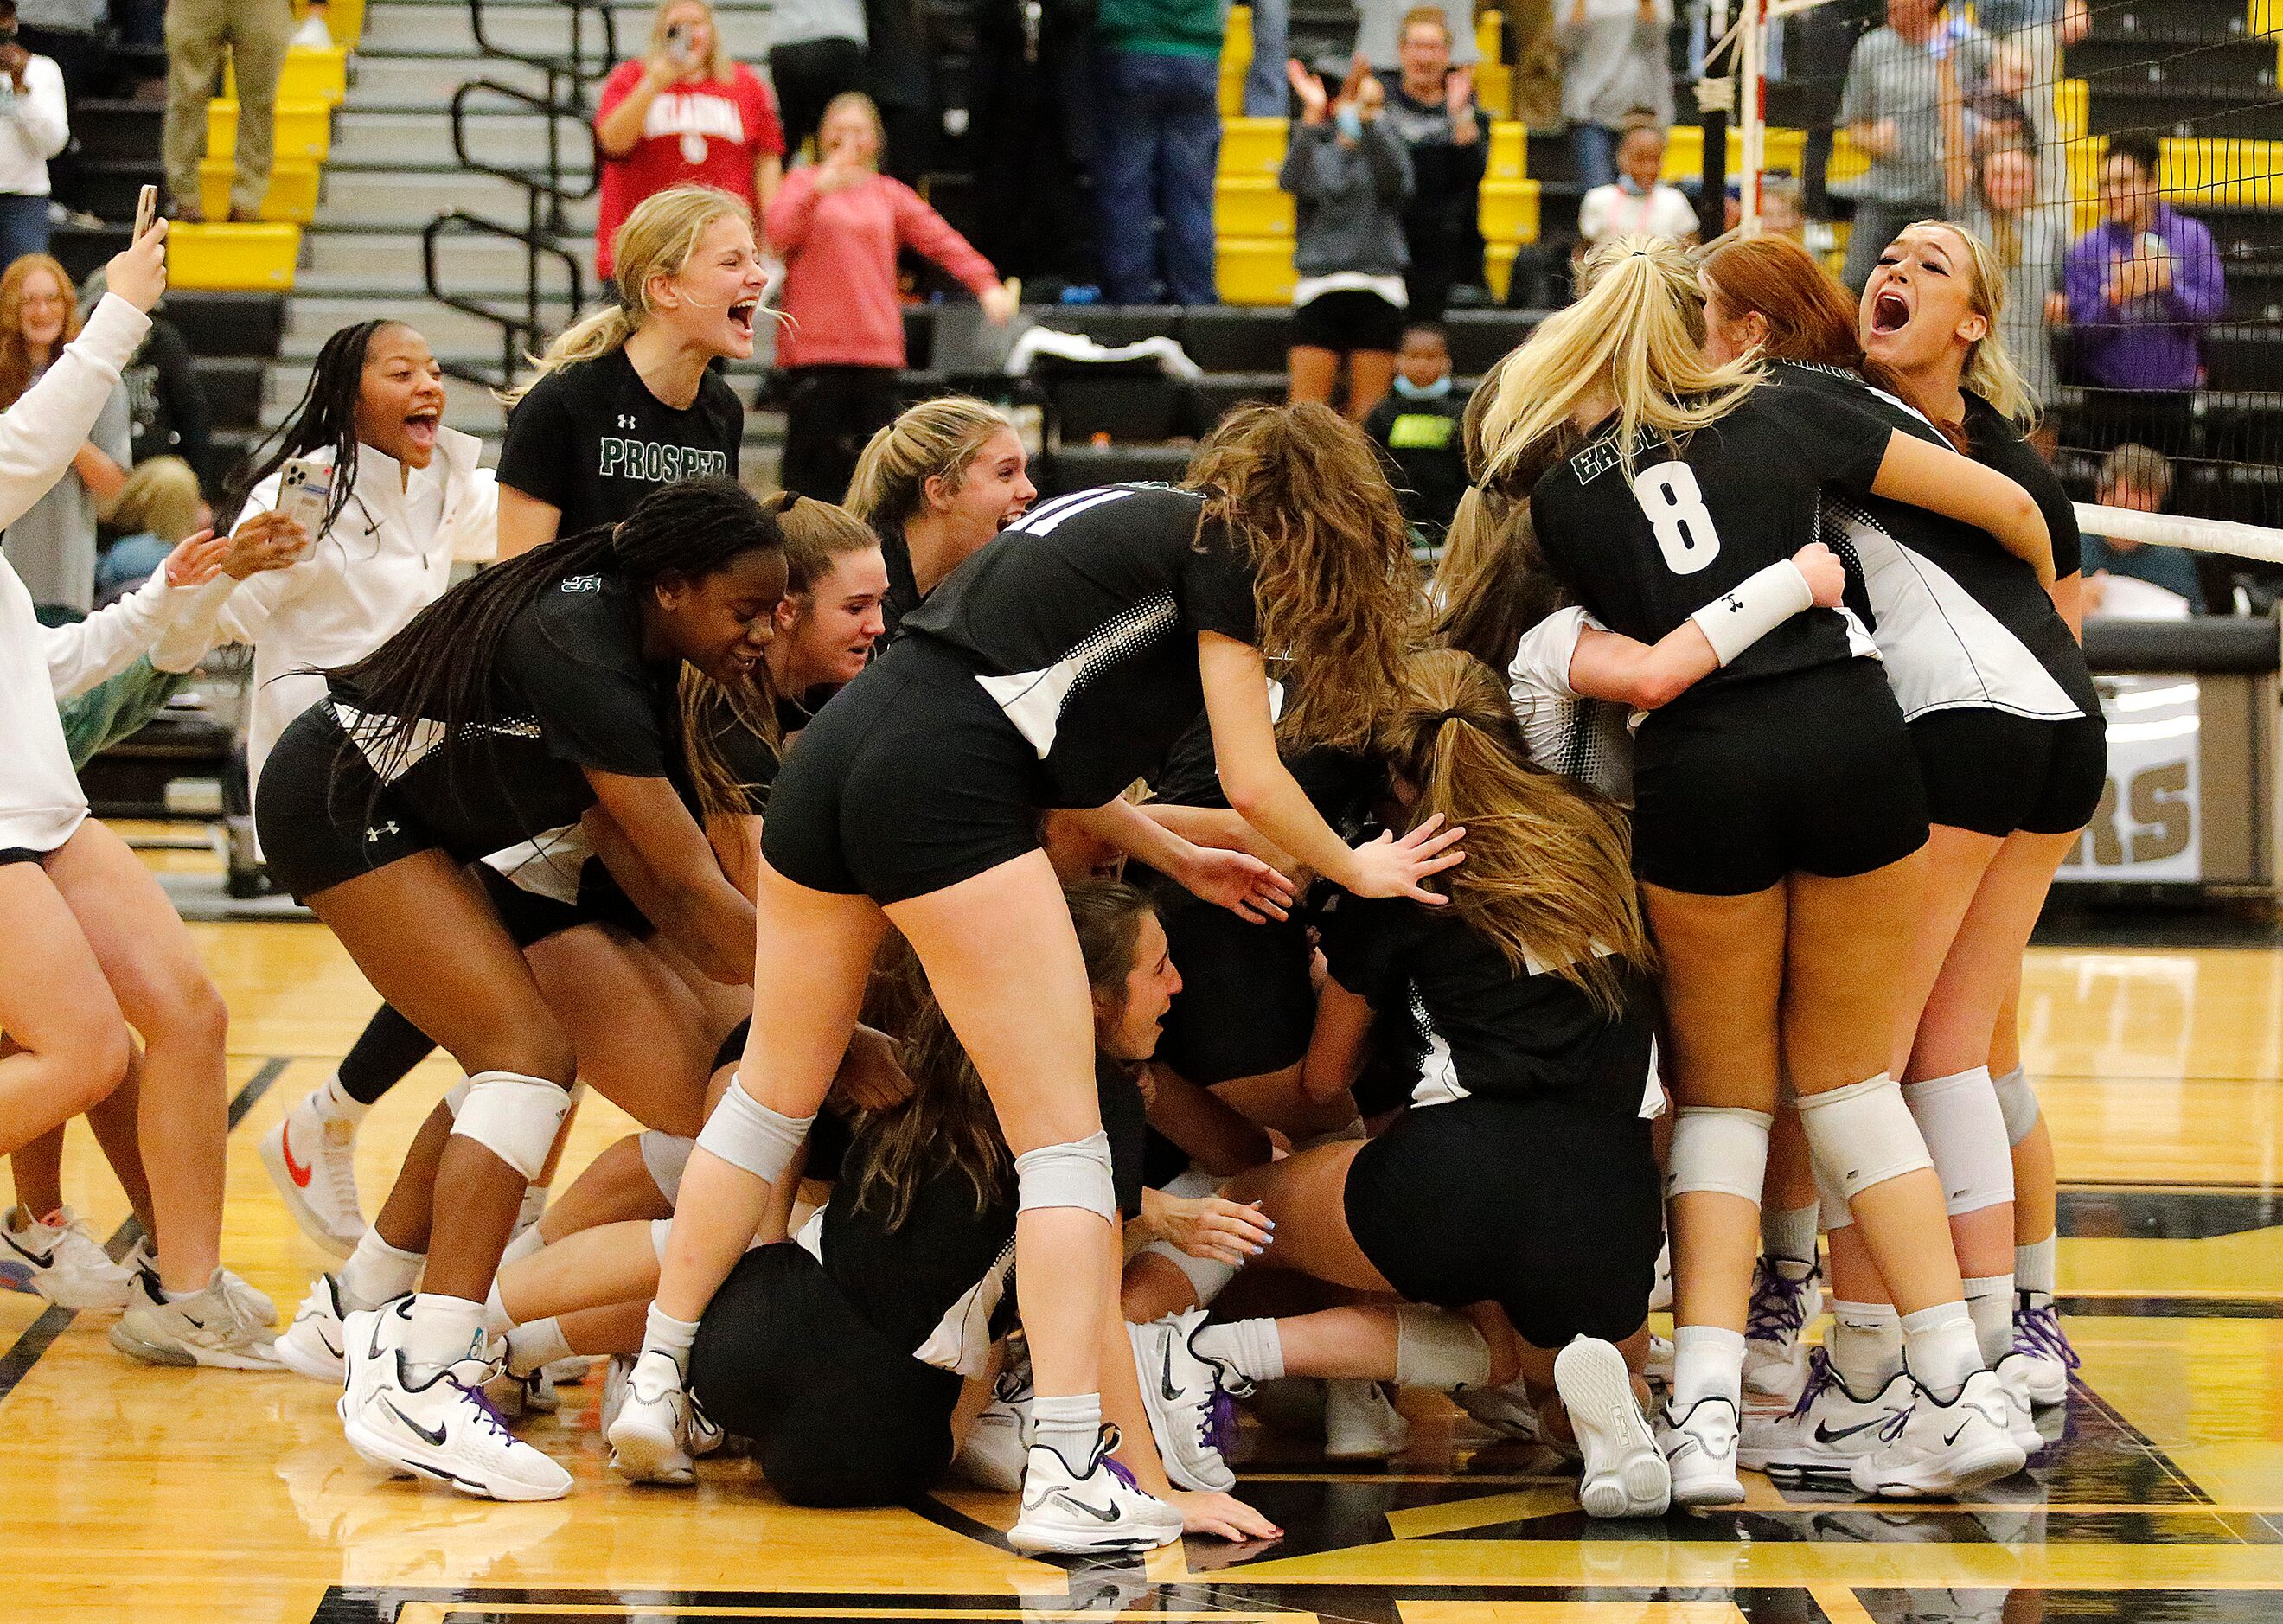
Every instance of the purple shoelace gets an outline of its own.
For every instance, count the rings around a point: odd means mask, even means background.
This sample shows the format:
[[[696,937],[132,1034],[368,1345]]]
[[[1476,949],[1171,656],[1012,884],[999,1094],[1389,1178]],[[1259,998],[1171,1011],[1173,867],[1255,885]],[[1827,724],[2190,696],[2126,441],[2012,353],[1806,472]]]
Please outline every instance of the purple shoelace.
[[[1129,1469],[1114,1456],[1105,1455],[1102,1457],[1102,1464],[1121,1482],[1126,1487],[1139,1491],[1139,1485]]]
[[[2081,1362],[2061,1326],[2055,1308],[2049,1303],[2019,1308],[2014,1320],[2014,1350],[2038,1356],[2057,1358],[2072,1372],[2078,1369]]]
[[[1804,1325],[1804,1300],[1812,1283],[1812,1274],[1794,1281],[1778,1269],[1765,1269],[1758,1272],[1749,1312],[1745,1336],[1748,1340],[1780,1341],[1795,1338]]]
[[[506,1420],[486,1394],[480,1383],[472,1386],[448,1374],[448,1378],[470,1399],[493,1428],[503,1436],[512,1439],[514,1435]]]
[[[1235,1439],[1237,1425],[1235,1403],[1229,1394],[1217,1386],[1206,1407],[1202,1425],[1203,1439],[1207,1446],[1218,1451],[1225,1452]]]
[[[1790,1415],[1796,1416],[1805,1413],[1822,1392],[1837,1384],[1837,1376],[1824,1348],[1817,1347],[1811,1351],[1807,1378],[1801,1395]]]

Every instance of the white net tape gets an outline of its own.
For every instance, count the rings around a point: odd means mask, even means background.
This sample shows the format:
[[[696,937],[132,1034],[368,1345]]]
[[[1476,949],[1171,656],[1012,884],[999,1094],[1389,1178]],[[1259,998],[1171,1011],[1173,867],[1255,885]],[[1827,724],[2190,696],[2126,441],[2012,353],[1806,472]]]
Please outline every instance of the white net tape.
[[[2079,503],[2075,504],[2078,523],[2085,533],[2137,543],[2159,544],[2283,564],[2283,530],[2224,520],[2154,513]]]

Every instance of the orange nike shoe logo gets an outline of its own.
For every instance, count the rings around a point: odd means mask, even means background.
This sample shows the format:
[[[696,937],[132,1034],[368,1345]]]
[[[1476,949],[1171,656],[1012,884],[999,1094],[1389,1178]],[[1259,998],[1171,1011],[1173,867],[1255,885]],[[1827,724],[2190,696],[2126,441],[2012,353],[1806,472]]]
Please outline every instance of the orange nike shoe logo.
[[[289,1175],[296,1186],[306,1189],[309,1184],[312,1175],[312,1168],[295,1161],[290,1144],[290,1128],[281,1128],[281,1149]]]

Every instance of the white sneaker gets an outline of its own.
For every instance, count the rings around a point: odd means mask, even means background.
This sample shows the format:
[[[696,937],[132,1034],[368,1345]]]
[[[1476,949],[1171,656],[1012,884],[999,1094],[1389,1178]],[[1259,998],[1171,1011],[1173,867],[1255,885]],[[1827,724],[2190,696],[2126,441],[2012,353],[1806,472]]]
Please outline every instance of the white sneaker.
[[[138,1271],[132,1282],[128,1307],[108,1333],[112,1345],[122,1354],[148,1363],[273,1371],[284,1368],[275,1350],[269,1325],[256,1322],[230,1292],[219,1268],[201,1291],[178,1301],[167,1301],[154,1273]]]
[[[1470,1417],[1502,1439],[1533,1443],[1547,1442],[1540,1418],[1523,1383],[1518,1380],[1503,1386],[1462,1389],[1449,1395],[1455,1403]]]
[[[224,1264],[218,1270],[222,1289],[247,1319],[266,1328],[275,1325],[278,1315],[273,1300]],[[130,1275],[147,1271],[155,1280],[159,1272],[155,1248],[148,1235],[140,1237],[120,1262]]]
[[[2011,1380],[2002,1372],[1993,1371],[2007,1406],[2010,1434],[2024,1453],[2025,1463],[2044,1449],[2045,1441],[2040,1433],[2028,1394]]]
[[[635,1361],[634,1355],[612,1355],[608,1360],[603,1390],[597,1410],[597,1429],[606,1437],[623,1406]]]
[[[1150,1550],[1175,1542],[1183,1533],[1180,1511],[1141,1488],[1111,1454],[1118,1439],[1116,1427],[1103,1425],[1084,1471],[1074,1471],[1055,1448],[1046,1444],[1032,1444],[1025,1459],[1021,1517],[1009,1531],[1009,1541],[1017,1550],[1080,1555]]]
[[[1662,1516],[1669,1507],[1672,1486],[1671,1472],[1639,1407],[1624,1358],[1614,1346],[1605,1341],[1578,1337],[1556,1355],[1554,1378],[1584,1457],[1578,1502],[1589,1517],[1605,1519]]]
[[[1879,1447],[1882,1426],[1908,1408],[1914,1390],[1907,1377],[1897,1372],[1874,1398],[1860,1398],[1845,1385],[1821,1347],[1812,1350],[1805,1385],[1796,1405],[1785,1414],[1749,1413],[1744,1417],[1738,1460],[1742,1468],[1762,1471],[1775,1482],[1796,1485],[1818,1480],[1849,1480],[1854,1460]]]
[[[65,1206],[43,1219],[35,1219],[20,1206],[11,1207],[0,1222],[0,1243],[29,1269],[33,1288],[51,1304],[70,1310],[123,1311],[129,1301],[132,1271],[109,1258],[83,1221]]]
[[[368,1397],[378,1378],[393,1364],[393,1355],[409,1316],[410,1299],[409,1294],[373,1309],[351,1311],[343,1317],[340,1334],[344,1370],[341,1397],[336,1401],[336,1410],[344,1422]],[[401,1473],[404,1469],[377,1462]]]
[[[610,1466],[632,1481],[685,1487],[695,1483],[694,1462],[687,1448],[690,1406],[680,1370],[667,1354],[648,1350],[636,1360],[619,1408],[605,1435],[611,1448]]]
[[[1653,1331],[1649,1335],[1641,1371],[1643,1377],[1654,1388],[1668,1393],[1672,1386],[1677,1350],[1673,1340]]]
[[[1700,1400],[1685,1416],[1675,1417],[1669,1408],[1661,1415],[1656,1439],[1671,1472],[1672,1503],[1692,1508],[1735,1504],[1743,1499],[1743,1489],[1737,1474],[1740,1417],[1734,1402],[1718,1395]]]
[[[995,1380],[993,1399],[974,1418],[950,1469],[963,1480],[978,1487],[1009,1494],[1020,1490],[1032,1433],[1031,1388],[1027,1378],[1018,1371],[1002,1370]]]
[[[1198,1307],[1148,1324],[1128,1324],[1142,1396],[1166,1472],[1177,1487],[1224,1493],[1234,1487],[1236,1477],[1225,1462],[1221,1448],[1231,1430],[1230,1402],[1219,1387],[1216,1365],[1196,1354],[1189,1345],[1192,1333],[1205,1323],[1206,1312]]]
[[[261,1157],[296,1224],[313,1243],[344,1260],[354,1251],[366,1227],[359,1203],[355,1170],[355,1124],[331,1120],[318,1114],[314,1093],[296,1104],[261,1140]]]
[[[1368,1380],[1336,1379],[1325,1382],[1325,1454],[1334,1460],[1386,1459],[1402,1452],[1409,1441],[1409,1423],[1396,1409],[1382,1384]]]
[[[1808,1352],[1801,1334],[1822,1312],[1822,1293],[1812,1269],[1796,1277],[1787,1270],[1801,1267],[1796,1263],[1777,1263],[1764,1256],[1755,1265],[1752,1293],[1748,1311],[1742,1381],[1748,1404],[1755,1394],[1788,1407],[1797,1401],[1805,1386],[1808,1371]]]
[[[391,1345],[379,1356],[360,1362],[370,1369],[339,1403],[347,1440],[361,1456],[392,1472],[407,1472],[440,1481],[465,1495],[498,1501],[548,1501],[567,1495],[573,1481],[568,1472],[540,1449],[515,1437],[480,1392],[493,1368],[486,1359],[466,1358],[415,1382],[410,1379],[401,1347]]]
[[[2070,1376],[2079,1367],[2080,1360],[2065,1335],[2051,1300],[2036,1304],[2029,1292],[2017,1292],[2013,1320],[2013,1344],[1996,1367],[2034,1408],[2047,1408],[2066,1402]]]
[[[1952,1401],[1939,1403],[1922,1387],[1915,1387],[1911,1406],[1880,1429],[1881,1446],[1854,1461],[1850,1476],[1858,1492],[1878,1497],[1944,1498],[2010,1475],[2022,1468],[2027,1456],[2013,1434],[2011,1402],[1993,1373],[1975,1371]]]
[[[347,1369],[344,1350],[345,1323],[348,1316],[337,1275],[329,1272],[320,1275],[298,1308],[291,1323],[276,1342],[277,1354],[285,1368],[311,1378],[339,1386],[346,1379]]]

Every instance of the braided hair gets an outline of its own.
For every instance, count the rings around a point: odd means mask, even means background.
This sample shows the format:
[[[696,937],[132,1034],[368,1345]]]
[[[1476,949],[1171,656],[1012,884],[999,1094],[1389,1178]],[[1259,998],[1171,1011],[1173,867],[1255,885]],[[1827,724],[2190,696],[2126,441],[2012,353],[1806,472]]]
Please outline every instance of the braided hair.
[[[518,615],[560,582],[580,575],[611,574],[638,595],[664,579],[702,580],[752,550],[782,551],[783,537],[776,517],[732,479],[690,479],[651,491],[623,521],[552,541],[486,570],[445,593],[370,656],[323,673],[345,687],[371,720],[360,736],[385,781],[408,767],[425,722],[446,738],[492,739],[498,722],[495,675],[503,638]]]
[[[284,422],[246,457],[228,482],[229,507],[235,519],[253,488],[292,459],[329,448],[331,451],[332,485],[320,532],[331,527],[352,494],[358,458],[357,406],[370,340],[384,329],[407,325],[395,318],[381,317],[361,322],[338,330],[322,346],[301,397]]]

